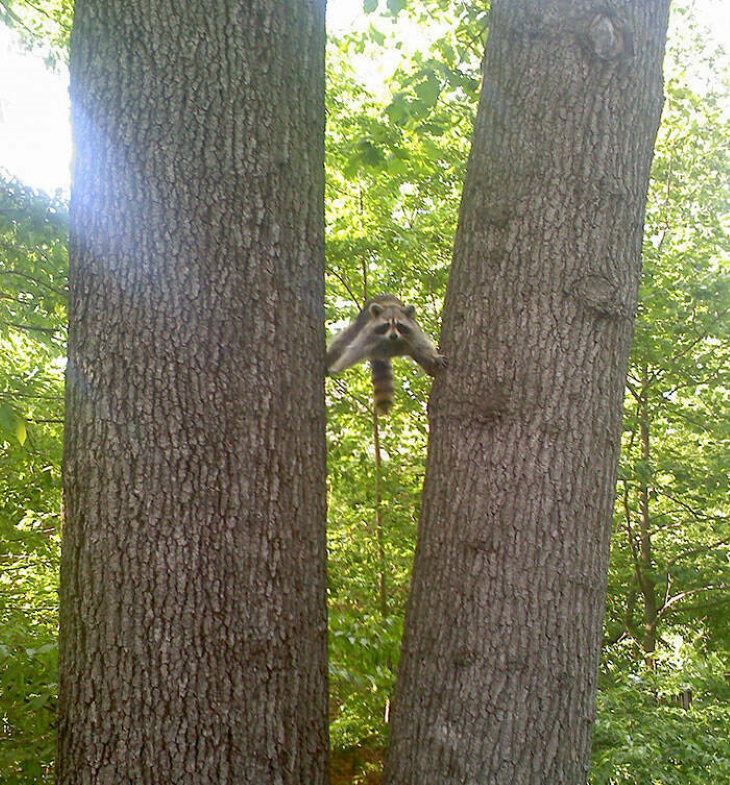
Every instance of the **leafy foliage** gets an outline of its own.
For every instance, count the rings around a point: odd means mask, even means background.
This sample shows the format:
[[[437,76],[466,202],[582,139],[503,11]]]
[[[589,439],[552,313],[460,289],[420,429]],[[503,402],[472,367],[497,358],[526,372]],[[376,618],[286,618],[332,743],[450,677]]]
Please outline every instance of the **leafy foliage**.
[[[52,66],[58,61],[63,61],[67,58],[70,33],[72,24],[73,4],[72,0],[44,0],[40,3],[29,0],[0,0],[0,22],[19,31],[28,46],[42,49],[46,54],[46,62]]]
[[[461,186],[475,108],[478,66],[446,38],[436,42],[432,52],[418,53],[389,79],[380,98],[359,83],[349,64],[352,54],[386,43],[385,35],[372,27],[365,33],[329,43],[327,167],[327,313],[333,330],[351,320],[368,297],[387,291],[416,306],[419,320],[429,334],[437,337]],[[397,386],[394,410],[387,419],[373,420],[371,383],[367,366],[359,366],[328,382],[329,513],[332,742],[340,750],[384,743],[412,559],[427,440],[425,404],[430,381],[414,363],[401,359],[394,361]]]
[[[727,93],[707,87],[718,66],[715,53],[703,55],[703,42],[689,34],[687,9],[679,5],[674,11],[683,26],[668,60],[668,98],[658,144],[647,216],[644,278],[626,404],[626,427],[609,590],[607,636],[594,758],[594,782],[643,782],[702,781],[702,771],[712,770],[714,782],[727,779],[725,745],[701,739],[710,728],[727,737],[721,663],[728,650],[728,366],[728,216]],[[334,323],[347,320],[366,296],[391,289],[435,316],[441,302],[470,124],[453,119],[473,116],[478,71],[476,59],[452,37],[439,40],[431,52],[418,54],[388,84],[391,93],[380,102],[354,81],[342,59],[382,41],[371,32],[358,40],[343,40],[330,56],[328,315]],[[397,444],[397,459],[384,462],[380,482],[387,523],[388,612],[378,615],[378,589],[383,553],[378,556],[376,477],[367,369],[357,369],[328,384],[330,421],[332,672],[335,746],[381,744],[397,646],[391,636],[400,626],[426,439],[423,409],[401,396],[382,440],[388,450]],[[412,497],[402,506],[388,484],[391,470],[413,474]],[[643,571],[643,588],[654,592],[655,635],[648,654],[644,637],[647,608],[637,576]],[[426,392],[416,370],[404,363],[395,374],[422,401]],[[644,496],[649,501],[648,564],[642,566],[640,520]],[[643,748],[667,764],[661,771],[633,766],[630,757]],[[666,701],[692,682],[695,698],[689,714]],[[648,422],[650,455],[642,455],[641,430]],[[471,36],[461,33],[463,42],[478,39],[482,29],[474,23]],[[678,759],[684,761],[676,778],[666,773]],[[678,640],[687,656],[671,659]],[[386,675],[384,680],[362,678],[364,673]],[[683,743],[677,742],[679,726],[684,725]],[[380,622],[398,620],[391,629]]]
[[[730,738],[727,732],[730,721],[730,685],[722,676],[723,666],[722,659],[714,655],[706,659],[697,659],[691,645],[684,645],[676,638],[677,649],[663,658],[660,671],[632,672],[620,658],[610,658],[605,667],[598,697],[598,714],[594,734],[591,785],[644,785],[648,783],[666,785],[683,785],[730,782]]]
[[[57,577],[60,525],[60,472],[62,412],[62,356],[65,344],[66,206],[7,179],[0,184],[0,457],[4,470],[0,476],[0,495],[4,499],[0,514],[0,696],[0,765],[6,784],[49,781],[54,746],[53,727],[56,695]]]

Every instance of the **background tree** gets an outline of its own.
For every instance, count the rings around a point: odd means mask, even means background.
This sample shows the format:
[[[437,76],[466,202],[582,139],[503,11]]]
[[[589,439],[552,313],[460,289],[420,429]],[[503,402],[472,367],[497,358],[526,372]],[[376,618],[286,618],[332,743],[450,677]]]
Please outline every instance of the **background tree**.
[[[436,381],[431,402],[431,442],[385,773],[385,783],[535,782],[578,783],[586,779],[602,623],[611,517],[621,426],[621,404],[637,295],[644,210],[652,151],[662,103],[661,68],[669,2],[624,4],[621,12],[607,15],[604,5],[589,3],[493,3],[482,88],[444,312],[442,347],[450,361],[449,371]]]
[[[70,58],[72,112],[76,150],[71,210],[69,359],[67,373],[64,485],[66,516],[62,550],[58,782],[234,782],[321,783],[326,777],[325,459],[323,377],[323,224],[324,2],[180,4],[173,9],[155,0],[136,6],[112,1],[76,3]]]

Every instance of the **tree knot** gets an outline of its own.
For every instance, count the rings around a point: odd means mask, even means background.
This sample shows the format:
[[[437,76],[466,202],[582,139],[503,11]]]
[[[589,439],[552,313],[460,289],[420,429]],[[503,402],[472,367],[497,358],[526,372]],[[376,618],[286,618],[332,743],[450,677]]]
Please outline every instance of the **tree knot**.
[[[586,308],[595,312],[601,316],[612,318],[621,318],[630,317],[633,312],[626,295],[621,286],[606,276],[594,273],[579,277],[570,288],[570,295]]]
[[[603,14],[598,14],[591,23],[588,30],[588,36],[590,40],[592,49],[596,56],[604,60],[611,60],[619,57],[627,49],[624,35],[611,18]]]

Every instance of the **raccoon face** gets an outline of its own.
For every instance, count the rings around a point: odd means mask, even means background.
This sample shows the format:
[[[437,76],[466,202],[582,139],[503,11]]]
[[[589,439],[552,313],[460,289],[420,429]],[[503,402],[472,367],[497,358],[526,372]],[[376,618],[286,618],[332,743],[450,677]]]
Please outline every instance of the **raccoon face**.
[[[404,307],[393,305],[384,305],[377,303],[372,303],[370,307],[371,323],[371,333],[386,344],[386,350],[394,351],[409,342],[415,327],[411,321],[414,315],[415,309],[411,306]]]

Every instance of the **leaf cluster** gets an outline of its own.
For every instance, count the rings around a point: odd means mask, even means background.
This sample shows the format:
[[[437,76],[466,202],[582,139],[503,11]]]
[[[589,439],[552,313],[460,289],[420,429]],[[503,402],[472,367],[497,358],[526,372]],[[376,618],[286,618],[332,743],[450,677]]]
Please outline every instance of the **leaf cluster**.
[[[726,730],[730,725],[730,687],[726,679],[717,676],[724,671],[721,657],[698,658],[692,647],[680,643],[672,656],[665,657],[659,672],[632,670],[622,656],[606,658],[601,674],[592,754],[591,785],[644,785],[649,782],[664,785],[703,785],[708,782],[721,783],[730,781],[730,738]],[[631,651],[623,653],[631,661]]]
[[[0,0],[0,22],[18,31],[29,48],[43,50],[48,65],[53,67],[58,62],[67,61],[70,34],[72,25],[73,7],[73,0]]]
[[[0,181],[0,461],[4,469],[0,477],[0,615],[0,723],[3,729],[0,744],[0,766],[6,783],[50,782],[54,745],[53,730],[56,696],[57,579],[61,508],[60,471],[63,407],[63,364],[66,324],[67,216],[64,204],[7,179]]]

